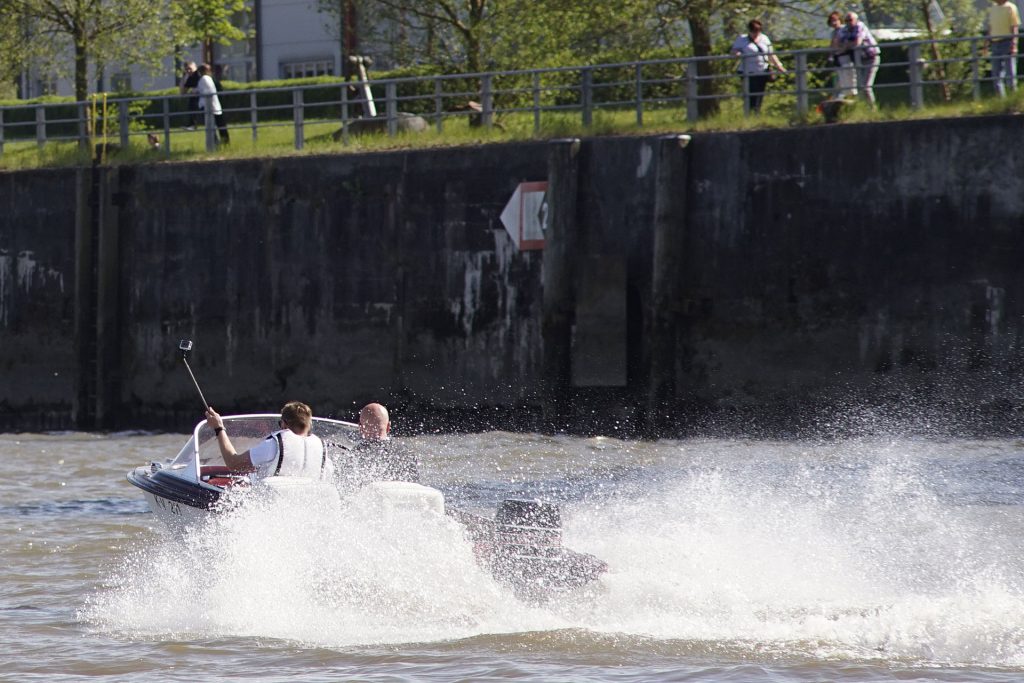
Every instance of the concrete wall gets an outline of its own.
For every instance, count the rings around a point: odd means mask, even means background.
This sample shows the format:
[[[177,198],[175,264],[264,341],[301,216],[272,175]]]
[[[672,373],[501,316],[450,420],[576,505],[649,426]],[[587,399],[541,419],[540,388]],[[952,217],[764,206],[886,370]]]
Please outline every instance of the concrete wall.
[[[320,414],[348,417],[367,400],[410,393],[444,406],[502,402],[533,391],[540,350],[538,330],[541,254],[516,254],[497,217],[518,182],[544,176],[543,147],[535,144],[513,154],[501,147],[448,151],[252,161],[198,166],[158,165],[107,170],[103,179],[127,200],[121,210],[121,382],[116,390],[136,424],[162,424],[184,410],[193,420],[198,402],[172,350],[180,337],[197,343],[192,365],[211,404],[221,409],[273,409],[291,397],[309,401]]]
[[[676,137],[613,138],[360,155],[104,168],[0,175],[0,308],[1,429],[73,424],[83,428],[188,427],[198,419],[201,405],[174,349],[182,337],[196,342],[192,366],[210,403],[221,410],[272,410],[293,397],[310,402],[319,414],[350,418],[365,400],[384,400],[398,406],[406,427],[543,428],[625,433],[830,431],[895,420],[990,432],[1019,428],[1024,240],[1024,161],[1013,151],[1022,132],[1017,116],[697,135],[686,146]],[[516,252],[498,217],[518,182],[549,179],[548,244],[543,252]],[[29,288],[18,276],[21,252],[31,252],[36,265]]]
[[[678,371],[680,395],[730,407],[822,402],[874,402],[912,412],[929,407],[938,419],[963,419],[999,424],[1018,423],[1024,278],[1020,266],[1024,259],[1024,160],[1016,153],[1023,126],[1017,118],[977,118],[877,126],[863,125],[701,137],[690,147],[686,251]]]
[[[75,399],[78,363],[74,341],[75,307],[75,173],[63,171],[35,171],[0,175],[0,237],[0,430],[62,429],[72,426],[71,411]]]

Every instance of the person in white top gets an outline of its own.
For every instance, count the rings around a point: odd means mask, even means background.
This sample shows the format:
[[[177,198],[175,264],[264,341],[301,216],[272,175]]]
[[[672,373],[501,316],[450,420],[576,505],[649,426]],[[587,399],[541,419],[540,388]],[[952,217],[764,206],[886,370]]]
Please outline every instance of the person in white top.
[[[281,412],[281,429],[269,435],[257,445],[242,453],[237,453],[226,431],[221,416],[211,407],[206,410],[207,424],[214,430],[222,456],[227,466],[237,472],[256,472],[258,477],[285,476],[327,479],[333,475],[334,467],[327,457],[322,440],[311,433],[312,421],[312,409],[304,403],[295,401],[285,404]]]
[[[203,62],[198,69],[200,76],[196,89],[199,96],[199,106],[205,112],[208,106],[212,114],[222,143],[230,143],[229,134],[218,95],[216,85],[211,75],[212,70],[209,64]]]
[[[732,55],[739,58],[737,73],[744,79],[746,94],[748,95],[749,111],[759,113],[765,89],[769,81],[775,79],[777,73],[785,73],[786,70],[774,52],[770,39],[762,31],[762,23],[755,19],[748,23],[748,34],[738,37],[733,43],[730,49]]]

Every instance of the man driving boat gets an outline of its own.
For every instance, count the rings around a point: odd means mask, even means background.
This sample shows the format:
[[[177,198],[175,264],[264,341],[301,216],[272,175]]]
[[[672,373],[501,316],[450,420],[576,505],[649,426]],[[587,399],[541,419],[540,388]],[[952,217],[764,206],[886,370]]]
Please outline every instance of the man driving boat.
[[[285,404],[282,409],[280,423],[281,429],[272,433],[257,445],[242,453],[237,453],[226,431],[221,417],[212,407],[206,410],[207,424],[214,430],[220,451],[226,465],[232,470],[238,472],[257,472],[257,477],[280,476],[303,477],[317,479],[326,479],[333,475],[333,466],[327,457],[323,443],[319,437],[310,433],[312,422],[312,409],[307,405],[296,400]]]
[[[402,444],[390,437],[391,425],[389,413],[385,407],[378,403],[370,403],[363,407],[359,414],[359,424],[360,440],[352,450],[347,462],[349,479],[359,485],[375,481],[403,481],[419,483],[418,461],[415,455]]]

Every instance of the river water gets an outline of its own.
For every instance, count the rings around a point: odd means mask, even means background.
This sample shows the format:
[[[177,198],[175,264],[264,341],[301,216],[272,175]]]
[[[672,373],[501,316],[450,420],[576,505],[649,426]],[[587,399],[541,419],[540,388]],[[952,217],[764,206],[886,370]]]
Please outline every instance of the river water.
[[[611,569],[596,586],[542,605],[525,605],[476,567],[465,539],[448,525],[325,513],[316,506],[284,513],[254,505],[187,538],[168,537],[124,475],[129,468],[174,454],[186,438],[182,435],[65,433],[0,436],[5,472],[0,482],[0,680],[197,681],[225,680],[366,681],[1020,681],[1024,674],[1024,443],[1014,440],[967,440],[882,436],[825,441],[703,440],[643,442],[499,433],[411,438],[423,458],[422,476],[463,508],[488,513],[506,496],[539,495],[562,504],[565,545],[606,559]]]

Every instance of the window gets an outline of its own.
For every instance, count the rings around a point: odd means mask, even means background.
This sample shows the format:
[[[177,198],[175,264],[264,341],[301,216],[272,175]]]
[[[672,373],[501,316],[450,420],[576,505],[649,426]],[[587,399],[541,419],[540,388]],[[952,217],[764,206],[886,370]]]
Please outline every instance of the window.
[[[58,92],[58,82],[56,76],[52,75],[37,77],[35,84],[35,96],[39,96],[56,95]]]
[[[127,71],[122,71],[114,74],[111,78],[111,91],[120,93],[125,92],[130,92],[132,88],[132,74]]]
[[[282,62],[280,65],[280,78],[284,79],[301,78],[306,78],[327,75],[334,75],[334,58],[325,58],[323,59],[313,59],[306,61],[300,61]]]

